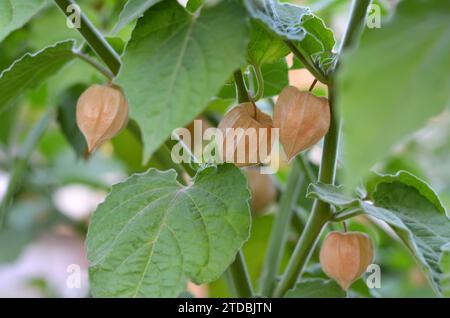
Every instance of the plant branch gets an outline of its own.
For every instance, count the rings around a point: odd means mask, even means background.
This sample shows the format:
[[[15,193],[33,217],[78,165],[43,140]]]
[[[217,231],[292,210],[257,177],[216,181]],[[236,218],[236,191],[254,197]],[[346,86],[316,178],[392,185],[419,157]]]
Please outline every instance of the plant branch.
[[[230,265],[229,269],[229,273],[233,282],[234,289],[236,293],[239,298],[249,298],[253,296],[253,291],[250,280],[245,261],[244,256],[241,250],[236,254],[236,260]]]
[[[114,79],[114,75],[106,68],[104,67],[96,61],[88,56],[78,51],[75,51],[74,54],[82,60],[89,64],[95,68],[106,77],[110,80],[112,80]]]
[[[80,12],[80,28],[76,28],[92,49],[97,55],[108,67],[114,75],[118,74],[121,64],[120,58],[116,51],[112,48],[102,35],[89,20],[84,14]],[[67,17],[70,17],[71,13],[67,11],[68,7],[72,5],[77,4],[72,0],[53,0],[56,4]]]
[[[301,161],[300,157],[297,157],[294,162],[283,192],[280,199],[279,210],[277,214],[275,214],[275,219],[272,228],[261,276],[260,289],[261,295],[268,296],[272,293],[274,288],[275,278],[278,273],[280,264],[285,250],[289,225],[291,222],[293,211],[293,207],[298,198],[303,180],[301,172],[302,170],[300,161]]]
[[[0,204],[0,230],[5,226],[7,210],[10,208],[13,198],[17,191],[23,179],[30,158],[39,141],[40,141],[53,117],[54,109],[50,107],[43,116],[33,127],[29,133],[26,140],[19,149],[17,155],[14,159],[14,163],[12,169],[8,185],[7,190]]]
[[[307,183],[310,184],[316,182],[317,178],[308,160],[305,156],[305,154],[301,154],[298,158],[299,163],[306,178]]]
[[[321,82],[325,84],[326,84],[330,83],[326,76],[322,74],[322,72],[318,69],[314,63],[306,58],[295,45],[292,41],[286,40],[285,42],[286,44],[294,55],[300,60],[308,71],[317,79]]]
[[[305,266],[306,265],[324,227],[332,217],[332,213],[330,205],[320,200],[315,200],[311,214],[295,248],[286,270],[274,294],[275,297],[282,297],[287,291],[293,287],[296,282],[301,276]],[[340,131],[341,121],[336,108],[334,86],[329,83],[329,96],[331,115],[331,120],[330,129],[324,140],[323,154],[319,174],[319,181],[325,184],[334,184],[335,180],[337,157]],[[341,51],[355,45],[360,37],[363,28],[368,7],[372,1],[368,0],[354,0],[347,29],[341,47]]]

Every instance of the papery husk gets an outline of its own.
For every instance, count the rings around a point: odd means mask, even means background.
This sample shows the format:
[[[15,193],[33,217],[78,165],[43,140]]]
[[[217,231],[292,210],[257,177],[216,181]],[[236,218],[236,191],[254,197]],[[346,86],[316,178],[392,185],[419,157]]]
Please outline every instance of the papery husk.
[[[91,153],[103,143],[118,134],[128,122],[128,105],[124,95],[119,87],[111,85],[107,86],[101,85],[92,85],[80,96],[77,105],[76,115],[77,125],[85,137],[88,145],[88,152]]]
[[[373,262],[373,245],[369,236],[363,233],[357,232],[352,232],[342,233],[334,231],[329,233],[323,243],[320,252],[320,263],[322,268],[326,275],[333,279],[345,290],[366,271],[367,267]]]
[[[259,168],[250,168],[245,170],[250,190],[252,195],[251,200],[252,212],[254,215],[258,215],[265,211],[276,199],[277,195],[277,188],[274,183],[270,175],[264,174],[260,172]]]
[[[274,128],[279,128],[280,140],[286,155],[289,161],[299,153],[309,148],[321,140],[328,131],[330,126],[330,109],[328,99],[323,97],[318,97],[309,92],[301,91],[292,86],[287,86],[281,93],[278,98],[274,111]]]
[[[270,155],[272,144],[271,130],[273,127],[273,122],[270,116],[260,110],[252,103],[241,103],[229,111],[224,117],[218,127],[224,137],[222,145],[219,148],[221,159],[225,162],[230,162],[239,167],[253,165],[266,161],[268,156],[260,157],[259,152],[260,146],[261,148],[264,142],[267,147],[266,153]],[[239,139],[233,135],[227,128],[241,128],[245,130],[249,128],[254,128],[256,133],[257,138],[255,144],[257,147],[250,148],[249,138],[244,136]],[[238,160],[238,153],[237,149],[243,145],[245,148],[243,160]],[[231,142],[232,139],[236,140],[234,146]],[[260,128],[267,129],[261,131]]]

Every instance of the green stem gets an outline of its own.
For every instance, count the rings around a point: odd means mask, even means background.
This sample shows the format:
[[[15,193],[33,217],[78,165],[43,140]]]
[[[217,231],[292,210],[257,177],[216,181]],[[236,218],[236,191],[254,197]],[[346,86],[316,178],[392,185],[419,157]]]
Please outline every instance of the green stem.
[[[293,211],[293,206],[298,198],[303,180],[301,172],[301,167],[300,158],[297,157],[293,165],[284,190],[280,199],[279,210],[275,217],[272,227],[264,264],[261,275],[260,292],[262,296],[268,296],[272,293],[275,283],[275,278],[278,273],[280,264],[285,250],[289,225],[291,222]]]
[[[114,77],[114,75],[106,68],[101,65],[96,61],[88,56],[80,52],[77,52],[77,51],[73,53],[82,60],[84,61],[95,68],[106,77],[110,80],[112,81]]]
[[[286,271],[273,295],[275,297],[282,297],[287,291],[293,287],[305,265],[309,259],[311,252],[313,249],[319,235],[330,217],[329,210],[320,202],[316,202],[314,210],[311,214],[300,237],[295,249],[286,269]]]
[[[312,251],[324,227],[332,217],[332,213],[330,205],[322,201],[316,200],[309,218],[304,230],[298,241],[284,274],[274,294],[275,297],[282,297],[290,289],[294,286],[296,282],[301,276],[305,266],[309,259]],[[336,108],[335,99],[334,86],[329,83],[329,98],[331,114],[331,120],[330,129],[324,140],[323,154],[319,174],[319,181],[326,184],[335,184],[336,167],[339,139],[341,122]],[[369,0],[354,0],[352,6],[349,23],[341,47],[341,51],[355,45],[360,37],[363,28],[368,7],[372,1]]]
[[[300,154],[302,155],[298,156],[298,161],[306,178],[307,183],[310,184],[316,181],[316,177],[314,172],[312,168],[308,159],[307,159],[305,154]]]
[[[253,296],[253,290],[251,284],[244,257],[242,251],[238,251],[235,261],[230,265],[229,269],[229,273],[233,282],[233,285],[236,293],[239,298],[249,298]]]
[[[172,162],[173,162],[171,158],[171,150],[177,143],[181,144],[184,148],[184,150],[190,153],[191,157],[191,162],[198,163],[198,160],[187,146],[181,139],[177,140],[174,140],[170,139],[166,141],[165,146],[166,149],[168,153],[168,158],[166,158]],[[190,163],[183,162],[180,164],[183,169],[190,177],[194,177],[196,173],[196,170],[192,167]]]
[[[313,62],[307,59],[295,45],[294,43],[288,40],[284,42],[286,43],[286,44],[294,55],[300,60],[308,71],[317,79],[321,82],[325,84],[327,84],[329,81],[325,75],[317,68]]]
[[[77,29],[92,49],[97,55],[108,67],[114,75],[118,74],[121,64],[120,58],[116,51],[112,48],[102,35],[89,20],[85,15],[81,13],[80,20],[80,28]],[[56,4],[67,17],[68,17],[73,13],[67,12],[67,8],[71,5],[76,3],[72,0],[54,0]]]
[[[332,220],[330,221],[335,222],[342,222],[346,220],[362,214],[363,213],[361,209],[359,208],[353,208],[355,209],[348,210],[334,215]]]
[[[31,130],[27,138],[20,148],[16,157],[15,158],[6,193],[0,205],[0,229],[2,229],[5,223],[7,211],[12,203],[12,200],[22,181],[30,158],[33,152],[46,130],[53,117],[54,108],[49,108],[43,116],[35,125]]]
[[[249,102],[250,100],[249,96],[244,83],[242,71],[240,69],[234,72],[234,77],[236,86],[237,94],[237,99],[239,103]]]

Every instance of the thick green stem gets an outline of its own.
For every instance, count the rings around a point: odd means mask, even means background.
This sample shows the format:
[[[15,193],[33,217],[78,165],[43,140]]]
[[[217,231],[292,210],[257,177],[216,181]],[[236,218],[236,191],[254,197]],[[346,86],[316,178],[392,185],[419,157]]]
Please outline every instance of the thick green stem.
[[[332,217],[332,212],[329,204],[316,200],[309,218],[304,230],[301,235],[285,272],[274,294],[275,297],[282,297],[290,289],[295,285],[296,281],[300,278],[323,228]],[[319,181],[326,184],[334,184],[335,180],[337,157],[341,122],[336,108],[334,87],[331,83],[329,86],[329,98],[331,114],[331,122],[330,129],[324,140],[324,144],[321,165],[319,173]],[[368,0],[354,0],[347,29],[341,47],[341,51],[350,47],[356,45],[363,29],[368,7],[372,1]]]
[[[116,51],[113,49],[101,34],[89,20],[85,15],[81,13],[80,16],[80,28],[77,29],[92,49],[97,55],[108,67],[114,75],[118,74],[121,64],[120,58]],[[66,16],[69,17],[74,13],[68,11],[69,6],[76,4],[73,0],[54,0],[57,5]]]
[[[298,156],[298,160],[304,174],[306,178],[307,183],[310,184],[316,181],[316,177],[314,172],[312,168],[308,159],[307,159],[305,154],[301,154],[303,155]]]
[[[310,257],[312,251],[318,239],[323,228],[332,217],[332,213],[328,204],[318,200],[316,200],[309,218],[301,235],[288,264],[285,272],[274,294],[275,297],[282,297],[288,290],[292,288],[301,274]],[[321,167],[319,173],[319,181],[328,184],[333,184],[335,179],[337,152],[339,139],[340,121],[333,111],[332,118],[329,132],[325,138]],[[330,105],[332,99],[330,95]]]
[[[12,203],[12,200],[20,185],[23,179],[24,174],[28,165],[29,160],[33,152],[46,130],[53,116],[54,108],[49,108],[49,109],[30,131],[27,138],[22,146],[21,146],[17,155],[14,159],[14,164],[11,173],[6,193],[0,205],[0,229],[2,229],[5,223],[7,211]]]
[[[314,210],[311,214],[300,237],[295,249],[280,283],[272,296],[277,297],[281,297],[290,289],[294,286],[300,273],[309,259],[311,253],[316,243],[317,239],[325,225],[328,221],[330,217],[329,209],[320,202],[316,202]]]
[[[293,211],[293,206],[297,201],[304,178],[301,172],[301,168],[300,157],[297,157],[293,165],[284,190],[280,199],[279,210],[275,217],[274,224],[273,222],[271,233],[265,258],[264,266],[261,274],[260,293],[264,296],[269,296],[272,292],[275,285],[275,278],[278,272],[281,261],[285,250],[289,225],[291,222]]]
[[[233,285],[236,293],[239,298],[249,298],[253,296],[253,290],[251,284],[250,278],[248,273],[245,260],[242,251],[238,251],[235,261],[230,265],[229,269],[229,273],[233,282]]]

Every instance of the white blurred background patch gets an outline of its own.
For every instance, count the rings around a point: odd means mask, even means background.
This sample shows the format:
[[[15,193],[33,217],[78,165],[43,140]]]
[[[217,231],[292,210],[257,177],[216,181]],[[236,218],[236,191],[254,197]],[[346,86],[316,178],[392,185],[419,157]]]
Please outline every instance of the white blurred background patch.
[[[95,190],[87,186],[78,184],[73,184],[59,188],[53,195],[53,201],[58,210],[73,220],[79,221],[87,219],[92,212],[96,209],[97,205],[103,201],[106,195],[104,191]]]
[[[0,297],[62,297],[66,298],[85,297],[89,296],[88,275],[87,271],[88,263],[85,253],[83,240],[75,234],[57,234],[53,233],[43,235],[25,249],[20,257],[15,262],[0,265]],[[72,264],[78,265],[80,269],[79,276],[79,288],[73,288],[73,284],[67,284],[74,272],[67,271]]]

